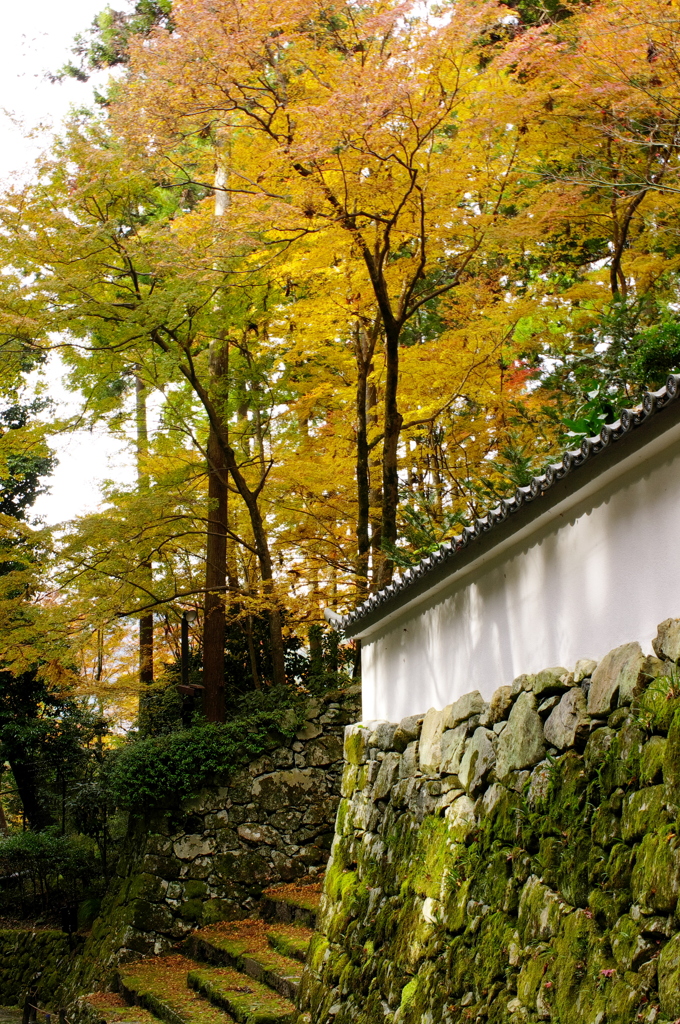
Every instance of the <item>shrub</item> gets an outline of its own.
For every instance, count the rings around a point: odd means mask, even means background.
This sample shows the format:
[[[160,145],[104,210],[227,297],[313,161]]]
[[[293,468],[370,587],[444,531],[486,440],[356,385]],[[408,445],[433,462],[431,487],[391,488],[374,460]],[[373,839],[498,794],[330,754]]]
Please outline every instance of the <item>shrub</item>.
[[[223,778],[280,743],[284,737],[291,738],[304,719],[304,699],[292,697],[289,690],[285,695],[270,691],[249,694],[243,701],[241,714],[230,722],[221,724],[201,724],[169,734],[136,739],[108,755],[104,770],[105,784],[112,800],[117,806],[130,809],[159,806],[176,802],[198,790],[216,778]]]

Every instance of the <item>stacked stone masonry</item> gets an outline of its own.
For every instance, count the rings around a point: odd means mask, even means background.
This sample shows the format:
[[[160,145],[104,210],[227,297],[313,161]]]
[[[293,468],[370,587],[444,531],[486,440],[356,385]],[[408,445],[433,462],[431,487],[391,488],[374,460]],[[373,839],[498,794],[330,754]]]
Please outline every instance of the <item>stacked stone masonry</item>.
[[[612,651],[601,662],[581,661],[572,672],[557,666],[498,688],[488,703],[475,691],[447,707],[395,723],[375,722],[349,726],[345,734],[345,766],[334,843],[326,877],[318,931],[313,939],[301,988],[300,1019],[319,1024],[453,1024],[480,1020],[500,1024],[617,1024],[677,1022],[680,1017],[680,699],[680,620],[661,624],[651,658],[634,642]]]
[[[115,965],[144,956],[166,953],[198,927],[217,921],[243,918],[255,912],[263,890],[275,884],[318,875],[324,868],[330,851],[343,767],[343,732],[347,723],[356,720],[359,712],[358,686],[337,698],[310,701],[305,722],[290,742],[273,741],[271,750],[239,772],[175,806],[131,818],[125,852],[119,863],[118,874],[85,946],[84,959],[103,978]]]

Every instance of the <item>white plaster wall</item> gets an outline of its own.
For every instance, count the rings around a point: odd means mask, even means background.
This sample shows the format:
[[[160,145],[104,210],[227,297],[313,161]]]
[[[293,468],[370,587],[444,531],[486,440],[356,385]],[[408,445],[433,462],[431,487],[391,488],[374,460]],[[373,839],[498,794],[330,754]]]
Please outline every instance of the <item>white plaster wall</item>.
[[[396,720],[434,707],[442,708],[462,694],[477,689],[488,699],[498,686],[510,683],[515,676],[559,665],[572,669],[578,658],[599,658],[619,644],[637,640],[649,654],[658,623],[667,617],[680,617],[680,439],[677,429],[670,432],[671,445],[653,455],[638,453],[635,466],[624,470],[588,498],[573,496],[570,508],[551,522],[538,524],[528,537],[449,584],[435,597],[362,639],[363,718]]]

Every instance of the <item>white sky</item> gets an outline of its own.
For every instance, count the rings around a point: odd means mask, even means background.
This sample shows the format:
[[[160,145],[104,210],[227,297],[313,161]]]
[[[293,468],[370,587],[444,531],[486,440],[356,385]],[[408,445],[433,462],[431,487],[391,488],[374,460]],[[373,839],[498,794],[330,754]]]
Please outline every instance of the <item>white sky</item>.
[[[50,131],[58,128],[61,120],[72,105],[89,105],[93,86],[70,80],[54,85],[46,78],[46,71],[55,71],[68,61],[73,36],[86,30],[96,15],[107,6],[106,0],[0,0],[2,4],[2,31],[0,35],[0,188],[15,177],[26,178],[36,156],[49,145]],[[115,442],[102,429],[94,433],[83,431],[73,435],[54,438],[53,446],[61,462],[51,481],[51,493],[38,499],[33,510],[51,525],[96,508],[100,500],[99,482],[107,478],[123,481],[133,479],[133,469],[129,452]],[[59,405],[59,411],[75,411],[77,404],[60,383],[61,374],[59,360],[52,360],[48,367],[49,392]],[[111,7],[126,9],[125,0],[112,0]],[[40,129],[39,137],[27,138],[27,134]]]

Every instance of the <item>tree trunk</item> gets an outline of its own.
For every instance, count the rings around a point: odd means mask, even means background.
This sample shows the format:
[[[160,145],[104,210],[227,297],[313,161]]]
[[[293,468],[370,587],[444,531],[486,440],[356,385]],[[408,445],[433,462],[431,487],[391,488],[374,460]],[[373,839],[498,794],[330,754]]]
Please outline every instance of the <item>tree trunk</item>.
[[[358,505],[356,529],[357,545],[357,559],[356,566],[358,591],[366,593],[368,587],[368,578],[370,543],[369,525],[370,507],[369,453],[367,431],[367,379],[369,370],[362,349],[361,340],[358,327],[355,344],[357,367],[356,410],[357,425],[356,432],[356,476]]]
[[[9,831],[2,801],[2,795],[0,792],[0,833],[3,835],[7,835]],[[0,787],[2,784],[2,779],[4,772],[4,765],[0,767]]]
[[[139,376],[136,376],[136,439],[137,461],[137,480],[140,493],[149,492],[149,478],[146,465],[148,454],[148,431],[146,405],[146,386]],[[140,684],[151,685],[154,680],[153,651],[153,612],[141,616],[139,620],[139,670]],[[150,592],[152,585],[152,565],[150,561],[142,561],[141,566],[142,585]]]
[[[399,497],[398,462],[398,445],[403,418],[398,410],[397,401],[399,366],[399,340],[400,328],[394,324],[386,325],[386,361],[384,415],[382,523],[382,542],[396,543],[397,537],[397,513]],[[381,564],[378,582],[379,587],[384,587],[391,582],[393,571],[392,558],[384,557]]]
[[[22,804],[25,818],[32,830],[39,831],[53,824],[54,820],[48,810],[41,804],[38,794],[37,782],[38,774],[36,770],[37,766],[34,759],[26,760],[20,756],[9,756],[8,759]]]
[[[235,452],[229,442],[228,433],[225,429],[218,411],[208,392],[197,377],[194,367],[190,363],[180,364],[180,371],[190,383],[205,408],[224,456],[227,468],[248,511],[259,564],[264,593],[270,602],[269,616],[274,685],[286,685],[281,613],[276,603],[271,556],[267,536],[259,506],[259,496],[264,485],[264,477],[255,490],[250,487],[238,464]],[[159,331],[154,331],[151,338],[164,352],[169,350]]]
[[[369,458],[369,506],[371,547],[372,553],[371,585],[372,589],[376,588],[382,561],[381,541],[382,537],[381,520],[382,498],[382,460],[376,449],[373,449],[373,456]],[[369,383],[367,387],[367,429],[378,427],[378,393],[375,384]]]
[[[203,636],[203,708],[206,719],[212,722],[223,722],[225,717],[224,677],[225,663],[225,604],[227,568],[227,530],[228,502],[227,469],[223,453],[215,432],[211,426],[207,448],[209,479],[208,491],[209,503],[206,554],[205,598]]]

